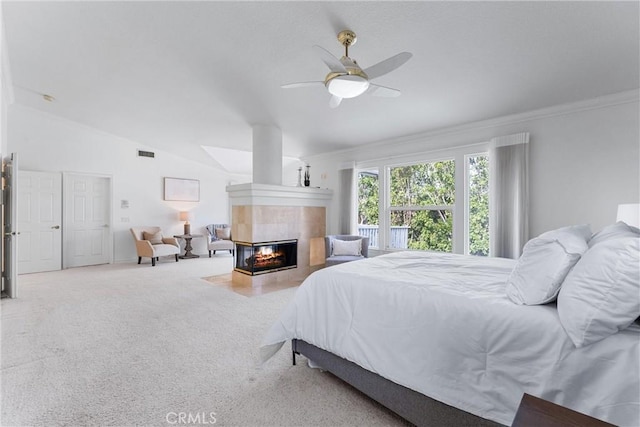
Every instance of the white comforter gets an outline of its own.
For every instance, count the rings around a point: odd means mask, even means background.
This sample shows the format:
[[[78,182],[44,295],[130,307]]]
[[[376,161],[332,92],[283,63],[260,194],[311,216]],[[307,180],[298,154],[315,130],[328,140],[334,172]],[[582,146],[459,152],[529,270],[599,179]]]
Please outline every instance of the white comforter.
[[[562,328],[554,304],[542,306],[518,306],[505,297],[505,282],[516,261],[503,259],[417,252],[400,252],[323,269],[309,276],[300,287],[292,301],[269,331],[261,349],[265,360],[275,353],[287,339],[298,338],[338,355],[386,378],[450,405],[506,425],[511,425],[523,391],[619,425],[640,426],[640,408],[639,353],[640,329],[635,325],[600,342],[578,349],[574,347]]]

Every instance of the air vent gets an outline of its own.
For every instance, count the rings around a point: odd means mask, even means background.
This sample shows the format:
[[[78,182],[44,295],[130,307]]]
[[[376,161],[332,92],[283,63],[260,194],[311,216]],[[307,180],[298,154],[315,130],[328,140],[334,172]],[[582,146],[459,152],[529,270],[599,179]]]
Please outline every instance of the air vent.
[[[155,157],[155,153],[153,152],[148,151],[138,150],[138,156],[142,157],[146,157],[153,158]]]

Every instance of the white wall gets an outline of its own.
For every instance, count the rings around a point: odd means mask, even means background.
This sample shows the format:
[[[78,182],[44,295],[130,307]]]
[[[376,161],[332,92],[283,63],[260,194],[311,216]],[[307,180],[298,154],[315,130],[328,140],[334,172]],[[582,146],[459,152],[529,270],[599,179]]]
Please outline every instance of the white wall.
[[[8,135],[7,131],[8,127],[8,107],[13,101],[12,83],[6,43],[5,30],[2,8],[0,6],[0,93],[0,158],[7,155]]]
[[[421,154],[434,150],[488,141],[493,137],[523,132],[531,133],[530,152],[530,236],[535,236],[547,230],[570,224],[590,223],[594,232],[615,221],[617,205],[621,203],[637,203],[640,199],[640,133],[638,92],[634,91],[570,105],[557,107],[449,129],[370,145],[365,147],[329,154],[305,158],[312,166],[312,182],[319,182],[321,172],[327,175],[327,187],[334,190],[333,205],[329,212],[327,231],[332,234],[338,231],[340,190],[338,186],[338,170],[340,165],[350,162],[374,164],[376,159],[386,159],[413,154],[416,161],[420,160]]]
[[[20,170],[71,172],[107,175],[112,177],[113,193],[113,205],[114,261],[132,261],[137,259],[133,241],[129,228],[133,226],[154,225],[160,226],[166,235],[182,234],[183,222],[178,221],[178,210],[193,210],[196,219],[191,222],[191,233],[204,232],[203,226],[212,223],[228,223],[230,219],[230,210],[225,186],[232,180],[246,182],[247,178],[229,174],[206,165],[181,158],[80,124],[15,104],[9,107],[9,135],[8,152],[18,152]],[[163,200],[163,177],[176,177],[200,180],[200,202],[171,202]],[[206,238],[192,240],[194,253],[206,254]],[[154,159],[137,156],[137,149],[153,151],[156,155]],[[121,200],[128,200],[130,208],[121,209]]]
[[[7,89],[7,85],[4,72],[0,77],[0,160],[8,151],[8,106],[9,108],[8,96],[6,95]]]

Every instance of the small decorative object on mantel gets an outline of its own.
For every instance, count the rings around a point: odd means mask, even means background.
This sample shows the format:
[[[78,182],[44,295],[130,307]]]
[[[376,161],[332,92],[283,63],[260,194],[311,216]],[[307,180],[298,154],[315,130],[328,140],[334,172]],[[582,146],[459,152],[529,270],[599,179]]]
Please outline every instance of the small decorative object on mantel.
[[[302,169],[301,165],[298,169],[298,176],[297,187],[302,187]]]
[[[309,187],[310,185],[310,165],[307,164],[305,167],[304,180],[304,185],[305,187]]]

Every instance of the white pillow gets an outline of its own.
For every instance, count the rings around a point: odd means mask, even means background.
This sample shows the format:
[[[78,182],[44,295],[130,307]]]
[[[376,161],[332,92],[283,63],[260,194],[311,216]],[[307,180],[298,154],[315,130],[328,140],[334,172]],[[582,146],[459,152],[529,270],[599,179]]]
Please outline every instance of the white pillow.
[[[590,240],[592,232],[589,224],[582,224],[576,225],[563,227],[543,233],[537,237],[542,238],[546,238],[553,237],[556,233],[561,232],[567,232],[573,234],[582,238],[586,241]]]
[[[605,227],[600,231],[594,234],[589,241],[588,244],[590,248],[597,244],[611,239],[615,239],[625,237],[636,237],[640,236],[640,231],[637,227],[630,226],[620,220],[619,222],[610,225]]]
[[[350,241],[345,241],[336,239],[332,239],[332,256],[361,256],[361,239]]]
[[[506,291],[508,297],[516,304],[529,305],[545,304],[556,299],[562,283],[571,268],[577,263],[581,256],[588,248],[587,241],[591,235],[590,225],[579,225],[562,228],[544,233],[528,242],[523,249],[523,253],[511,273],[507,282]]]
[[[603,339],[629,326],[640,314],[640,237],[623,237],[600,242],[586,252],[564,281],[558,299],[558,312],[561,324],[576,347],[581,347]]]

